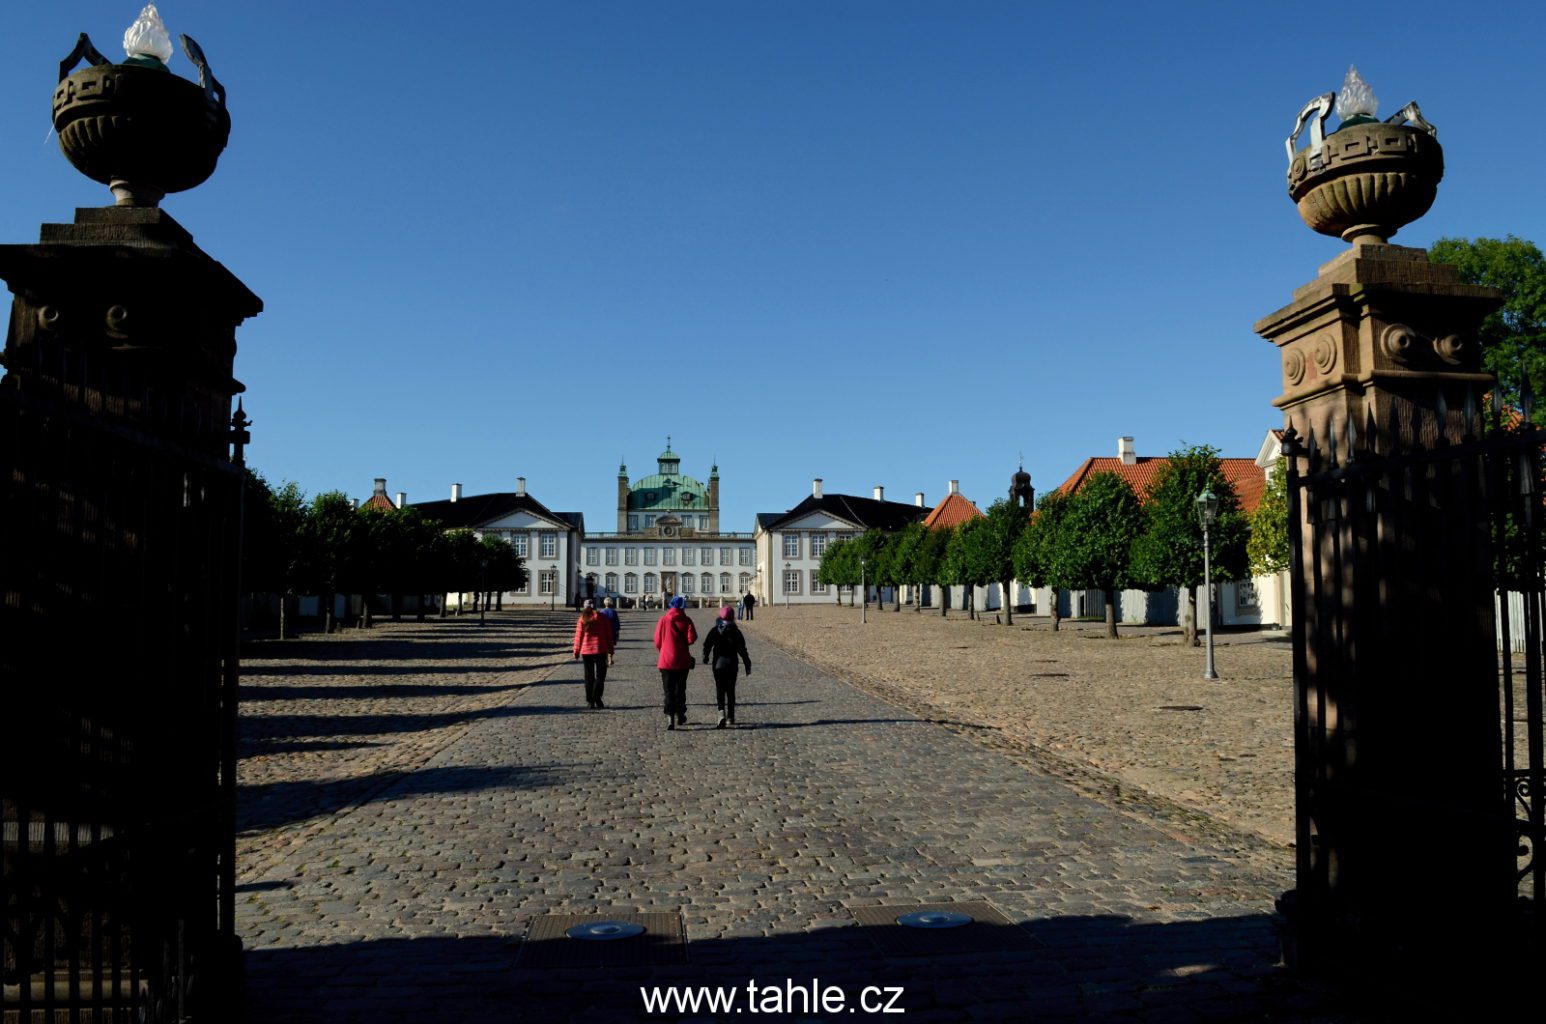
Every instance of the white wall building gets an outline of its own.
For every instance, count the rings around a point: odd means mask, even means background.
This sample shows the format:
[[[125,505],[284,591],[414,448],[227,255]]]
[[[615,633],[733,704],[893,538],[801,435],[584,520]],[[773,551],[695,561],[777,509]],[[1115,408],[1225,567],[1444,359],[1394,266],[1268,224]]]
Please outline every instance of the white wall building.
[[[813,479],[812,494],[786,513],[759,513],[754,534],[756,568],[755,595],[761,604],[800,604],[835,601],[837,595],[818,581],[819,562],[827,546],[837,540],[856,536],[870,529],[896,530],[927,515],[930,509],[922,504],[922,493],[916,496],[914,505],[884,500],[884,488],[875,486],[872,498],[823,493],[821,478]]]
[[[468,528],[480,537],[495,537],[509,542],[524,561],[528,577],[525,588],[502,594],[502,603],[520,606],[574,606],[580,587],[581,542],[585,533],[582,513],[554,513],[527,493],[525,477],[517,477],[515,491],[463,497],[461,484],[453,484],[449,500],[418,503],[411,506],[429,519],[435,519],[448,529]],[[449,599],[454,608],[456,595]]]

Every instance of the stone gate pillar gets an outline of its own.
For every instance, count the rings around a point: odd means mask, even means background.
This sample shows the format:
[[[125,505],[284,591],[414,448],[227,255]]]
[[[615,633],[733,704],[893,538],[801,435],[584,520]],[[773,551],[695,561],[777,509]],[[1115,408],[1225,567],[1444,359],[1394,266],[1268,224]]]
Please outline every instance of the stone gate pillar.
[[[1390,234],[1428,210],[1444,167],[1434,132],[1413,103],[1386,123],[1373,119],[1373,97],[1351,71],[1337,104],[1341,127],[1324,134],[1332,93],[1309,104],[1288,144],[1290,193],[1310,227],[1354,243],[1254,329],[1280,350],[1284,393],[1275,401],[1293,432],[1294,597],[1297,889],[1284,900],[1299,964],[1312,970],[1363,974],[1387,965],[1414,967],[1480,947],[1514,900],[1512,836],[1501,774],[1492,563],[1480,443],[1485,395],[1495,382],[1482,368],[1476,330],[1500,301],[1499,291],[1464,284],[1453,267],[1430,263],[1425,250],[1387,244]],[[1308,121],[1312,143],[1296,152],[1297,136]]]

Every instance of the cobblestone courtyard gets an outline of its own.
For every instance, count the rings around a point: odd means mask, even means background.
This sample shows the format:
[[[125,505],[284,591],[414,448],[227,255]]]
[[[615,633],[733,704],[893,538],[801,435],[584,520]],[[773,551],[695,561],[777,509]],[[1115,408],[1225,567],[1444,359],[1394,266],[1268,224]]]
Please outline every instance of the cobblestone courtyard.
[[[1150,1020],[1341,1019],[1316,1016],[1277,967],[1271,899],[1291,883],[1283,849],[1165,806],[1071,782],[992,728],[880,699],[751,634],[754,674],[741,683],[741,729],[713,730],[712,681],[702,668],[689,679],[690,726],[666,732],[649,634],[654,614],[628,613],[603,712],[585,709],[578,664],[568,660],[569,614],[494,614],[485,628],[467,619],[381,625],[370,633],[251,645],[244,658],[238,902],[253,1021],[474,1021],[635,1019],[643,1015],[641,985],[735,986],[744,1004],[747,982],[839,985],[852,1005],[865,986],[899,987],[906,1020]],[[580,971],[523,966],[518,959],[529,925],[546,914],[679,913],[687,941],[685,963]],[[1032,938],[1028,949],[887,959],[853,912],[865,906],[988,900]]]

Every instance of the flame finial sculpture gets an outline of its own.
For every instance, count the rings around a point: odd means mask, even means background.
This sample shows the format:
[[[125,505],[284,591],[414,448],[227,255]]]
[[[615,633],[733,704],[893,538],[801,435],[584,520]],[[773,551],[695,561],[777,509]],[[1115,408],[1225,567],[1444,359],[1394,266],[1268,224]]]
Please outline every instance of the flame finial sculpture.
[[[1319,233],[1337,236],[1356,245],[1387,242],[1401,227],[1421,217],[1430,208],[1443,175],[1443,157],[1434,126],[1424,119],[1415,101],[1382,123],[1375,116],[1379,103],[1371,88],[1351,66],[1340,93],[1327,93],[1313,99],[1301,110],[1292,135],[1284,142],[1289,162],[1288,190],[1306,224]],[[1334,106],[1341,122],[1330,134],[1324,126]],[[1311,132],[1305,149],[1295,149],[1307,124]]]
[[[61,62],[59,83],[53,95],[52,112],[61,150],[74,167],[88,177],[109,186],[119,206],[156,207],[166,193],[188,190],[204,182],[213,172],[231,130],[224,89],[214,77],[199,45],[187,35],[180,35],[183,52],[198,71],[198,84],[170,73],[165,63],[172,55],[171,39],[154,3],[147,4],[123,38],[127,57],[122,64],[109,63],[82,32],[73,51]],[[83,58],[89,66],[72,71]]]

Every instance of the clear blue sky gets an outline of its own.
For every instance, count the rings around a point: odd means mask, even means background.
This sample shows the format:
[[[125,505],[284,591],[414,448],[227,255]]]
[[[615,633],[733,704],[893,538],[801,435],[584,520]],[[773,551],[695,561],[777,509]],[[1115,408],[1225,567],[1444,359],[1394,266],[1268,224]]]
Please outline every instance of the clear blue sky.
[[[377,475],[415,501],[443,498],[458,480],[469,493],[512,489],[519,474],[539,499],[609,529],[619,455],[635,476],[650,472],[669,432],[691,476],[721,465],[726,528],[750,529],[753,513],[788,508],[822,475],[829,491],[938,499],[950,477],[982,505],[1005,490],[1019,452],[1042,490],[1131,433],[1142,455],[1201,441],[1249,457],[1278,414],[1279,359],[1250,329],[1344,247],[1303,227],[1285,193],[1283,143],[1301,106],[1357,64],[1389,115],[1414,98],[1438,128],[1448,167],[1434,210],[1395,241],[1422,246],[1443,235],[1519,235],[1546,244],[1544,10],[1539,4],[953,3],[855,2],[205,2],[165,0],[168,28],[197,38],[229,92],[233,138],[210,182],[163,205],[266,301],[267,311],[240,329],[237,369],[255,425],[250,460],[269,478],[364,496]],[[70,168],[47,133],[57,65],[83,29],[114,60],[137,0],[9,4],[0,84],[0,129],[7,140],[0,241],[34,241],[39,224],[111,198]]]

